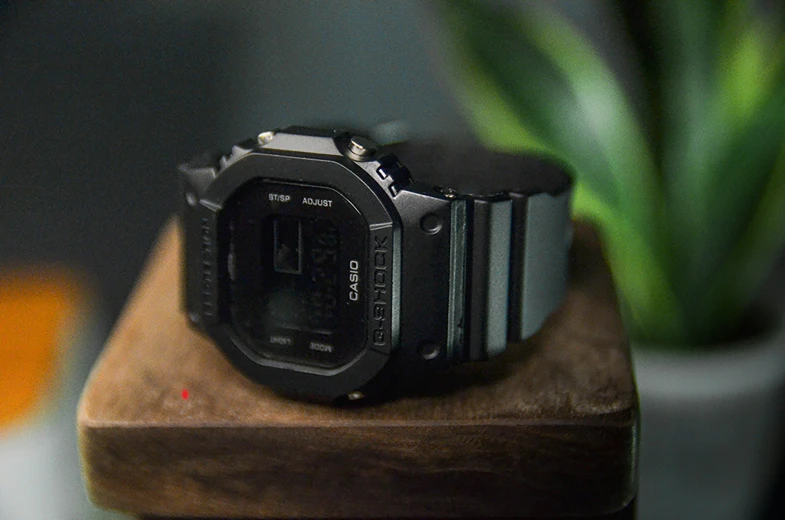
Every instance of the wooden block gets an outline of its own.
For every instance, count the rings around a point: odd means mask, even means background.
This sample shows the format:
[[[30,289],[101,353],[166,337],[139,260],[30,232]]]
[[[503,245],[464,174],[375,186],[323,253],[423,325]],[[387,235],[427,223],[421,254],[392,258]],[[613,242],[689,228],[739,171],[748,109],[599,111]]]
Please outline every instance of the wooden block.
[[[166,226],[136,288],[86,385],[77,416],[84,473],[91,498],[101,506],[146,515],[210,517],[415,517],[492,516],[555,517],[603,515],[619,511],[634,498],[638,419],[637,399],[628,350],[610,277],[593,231],[584,225],[577,225],[570,288],[565,304],[536,336],[487,363],[469,364],[435,377],[417,394],[374,406],[336,407],[288,400],[243,377],[208,340],[188,328],[180,303],[180,241],[176,222]]]

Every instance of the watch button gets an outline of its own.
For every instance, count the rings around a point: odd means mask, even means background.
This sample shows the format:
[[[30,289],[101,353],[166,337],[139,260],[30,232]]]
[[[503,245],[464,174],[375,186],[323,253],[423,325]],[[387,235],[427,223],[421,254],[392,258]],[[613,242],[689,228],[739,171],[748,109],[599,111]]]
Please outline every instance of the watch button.
[[[391,195],[393,197],[397,196],[401,190],[405,185],[405,183],[393,183],[388,188]]]
[[[393,177],[393,180],[397,180],[399,176],[399,171],[403,169],[403,166],[397,161],[393,160],[392,162],[387,162],[378,167],[376,171],[380,179],[385,180],[389,177]]]
[[[408,184],[411,180],[411,176],[409,171],[406,167],[402,167],[392,174],[393,178],[395,182],[403,185]]]
[[[398,183],[408,183],[410,179],[410,174],[407,168],[401,165],[398,161],[393,162],[381,165],[376,171],[381,180],[385,180],[389,177],[391,177],[393,182]]]
[[[384,180],[388,178],[390,174],[391,169],[395,169],[395,166],[385,165],[383,165],[378,168],[377,168],[376,172],[378,176],[381,180]]]

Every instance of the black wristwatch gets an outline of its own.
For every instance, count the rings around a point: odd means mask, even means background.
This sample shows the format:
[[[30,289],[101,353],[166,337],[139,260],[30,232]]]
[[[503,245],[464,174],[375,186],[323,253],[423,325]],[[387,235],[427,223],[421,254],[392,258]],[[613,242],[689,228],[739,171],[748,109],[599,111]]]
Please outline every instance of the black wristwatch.
[[[318,399],[357,398],[397,386],[408,386],[454,364],[488,359],[504,351],[508,343],[532,336],[559,304],[565,292],[571,230],[569,204],[572,182],[562,166],[543,157],[506,155],[471,146],[422,142],[382,147],[353,133],[293,127],[264,133],[235,145],[229,155],[206,154],[180,167],[183,201],[181,219],[184,241],[184,299],[190,323],[208,335],[247,376],[282,393]]]

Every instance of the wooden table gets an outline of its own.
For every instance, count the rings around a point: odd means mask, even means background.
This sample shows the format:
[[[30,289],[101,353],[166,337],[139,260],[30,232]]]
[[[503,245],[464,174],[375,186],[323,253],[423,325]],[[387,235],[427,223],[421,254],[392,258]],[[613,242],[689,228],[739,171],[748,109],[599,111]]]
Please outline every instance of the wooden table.
[[[374,406],[336,407],[287,400],[241,376],[206,338],[189,329],[180,306],[180,244],[176,222],[165,227],[135,290],[84,390],[78,413],[80,446],[89,494],[98,505],[144,515],[187,517],[454,517],[461,516],[562,518],[566,517],[633,518],[638,422],[637,397],[630,360],[611,281],[594,232],[584,225],[576,226],[570,290],[564,305],[532,340],[513,346],[491,362],[466,365],[433,378],[417,394]]]

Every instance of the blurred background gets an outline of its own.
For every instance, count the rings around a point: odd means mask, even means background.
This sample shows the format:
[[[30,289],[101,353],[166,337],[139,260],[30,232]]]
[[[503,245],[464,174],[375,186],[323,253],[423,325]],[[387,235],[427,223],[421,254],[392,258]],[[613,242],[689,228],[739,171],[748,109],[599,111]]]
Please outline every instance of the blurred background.
[[[9,402],[0,417],[0,518],[100,518],[103,514],[90,509],[80,485],[72,423],[79,389],[134,283],[159,229],[176,209],[175,164],[216,145],[221,148],[266,129],[293,124],[317,125],[339,123],[362,129],[390,121],[404,121],[410,136],[469,136],[472,131],[451,91],[433,29],[433,14],[416,1],[234,2],[203,1],[73,2],[0,0],[0,285],[0,305],[7,305],[0,331],[0,399]],[[767,490],[761,519],[785,518],[785,480],[781,468],[776,486]],[[578,2],[571,16],[600,31],[588,2]],[[31,331],[12,327],[10,315],[37,326]],[[21,347],[35,337],[42,347],[33,355]]]

